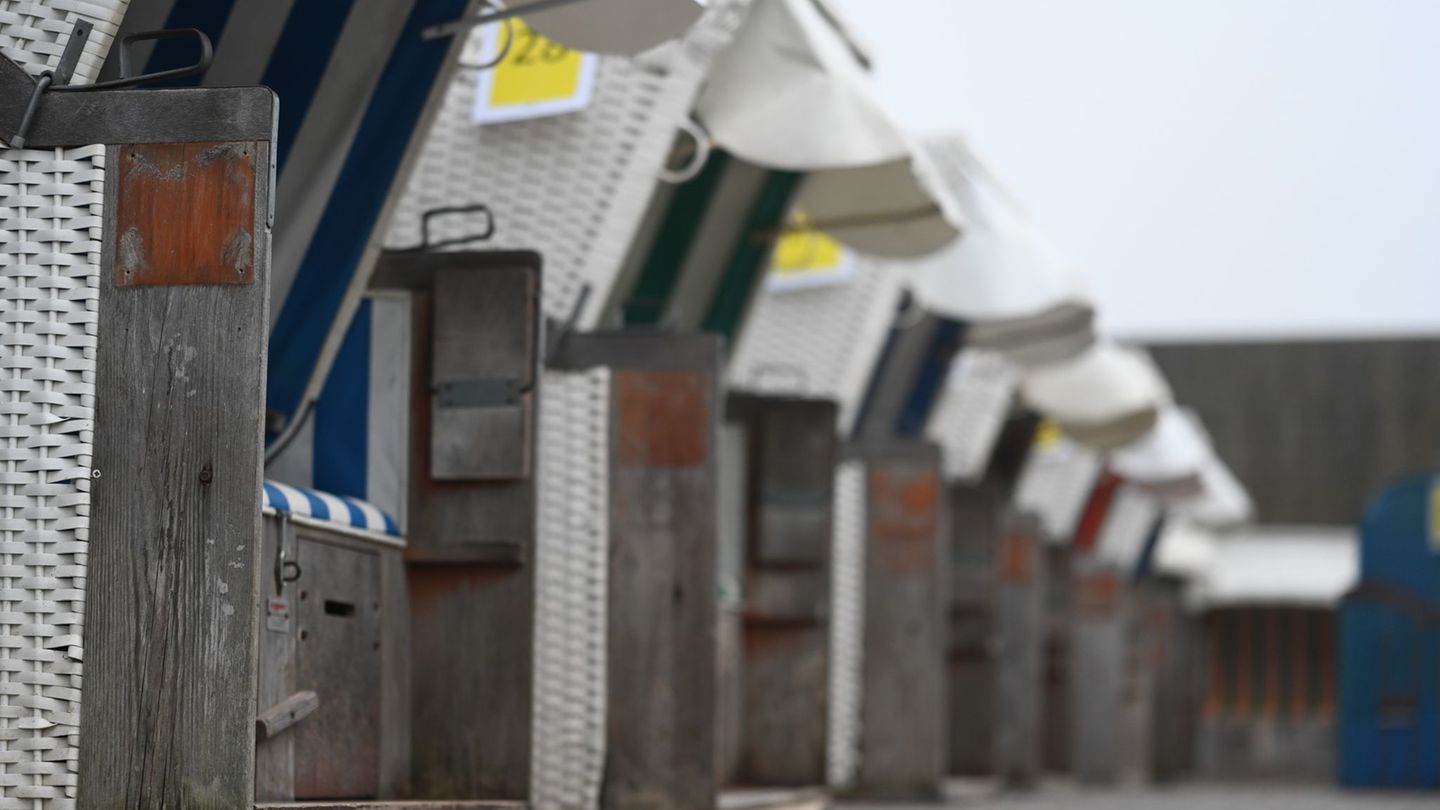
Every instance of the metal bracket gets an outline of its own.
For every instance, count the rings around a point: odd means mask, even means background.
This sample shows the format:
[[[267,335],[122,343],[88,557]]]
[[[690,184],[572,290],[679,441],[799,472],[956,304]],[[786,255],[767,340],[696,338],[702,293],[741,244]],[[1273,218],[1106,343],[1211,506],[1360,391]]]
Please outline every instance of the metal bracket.
[[[492,378],[438,383],[434,388],[434,403],[440,408],[501,407],[517,405],[528,389],[519,379],[509,378]]]
[[[85,85],[68,84],[93,27],[86,21],[76,21],[56,69],[34,77],[12,59],[0,57],[0,137],[8,146],[43,148],[89,144],[273,140],[275,101],[273,92],[265,88],[188,88],[151,90],[141,94],[116,91],[146,83],[197,75],[209,68],[214,49],[203,32],[191,28],[136,33],[122,39],[121,60],[128,74],[130,45],[141,40],[194,37],[202,52],[194,65],[150,74],[126,75],[114,80]]]

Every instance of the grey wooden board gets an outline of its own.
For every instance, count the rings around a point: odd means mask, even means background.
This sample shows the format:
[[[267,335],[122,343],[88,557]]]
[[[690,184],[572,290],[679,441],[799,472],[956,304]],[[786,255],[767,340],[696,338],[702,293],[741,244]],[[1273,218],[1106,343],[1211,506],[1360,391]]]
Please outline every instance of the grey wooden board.
[[[410,468],[414,477],[410,487],[409,532],[409,558],[420,556],[443,562],[451,549],[456,560],[472,558],[475,547],[506,546],[513,550],[506,557],[515,560],[531,559],[535,521],[535,491],[533,479],[500,481],[434,481],[429,478],[431,446],[430,431],[432,412],[430,387],[432,294],[422,291],[414,293],[410,427]],[[498,556],[487,551],[486,557]]]
[[[953,486],[950,491],[951,581],[950,595],[949,700],[950,724],[949,769],[952,774],[975,776],[993,774],[995,677],[994,662],[994,556],[998,538],[1000,513],[1004,494],[998,485],[984,484],[976,486]]]
[[[412,600],[414,792],[417,797],[436,799],[483,798],[524,800],[529,791],[532,700],[534,595],[533,566],[514,568],[467,564],[410,565],[409,586]]]
[[[116,288],[112,239],[102,255],[97,349],[95,467],[102,475],[93,488],[87,584],[86,664],[80,749],[79,807],[86,808],[240,808],[254,801],[257,560],[261,550],[260,505],[268,291],[268,229],[257,227],[257,282],[251,285]],[[271,189],[262,172],[255,200],[256,220],[263,223]],[[117,147],[106,150],[110,174],[119,163]],[[105,206],[106,231],[113,234],[114,205]],[[260,166],[269,159],[269,144],[261,144]],[[200,472],[209,465],[211,483],[201,483]]]
[[[299,588],[293,584],[281,584],[278,594],[272,570],[279,543],[286,542],[286,559],[296,560],[298,539],[294,531],[282,533],[278,519],[264,520],[264,544],[259,573],[260,580],[257,612],[259,661],[256,685],[256,706],[261,712],[296,692],[295,657],[295,604]],[[286,733],[256,744],[255,797],[257,801],[288,801],[294,798],[294,735]],[[273,620],[276,629],[267,628],[267,620]],[[272,597],[279,597],[282,601],[271,606]]]
[[[859,770],[854,790],[859,794],[900,798],[938,798],[947,763],[947,728],[945,662],[948,631],[948,547],[946,506],[937,448],[907,441],[892,449],[866,454],[865,610],[863,636],[863,687]]]
[[[752,567],[772,565],[810,565],[828,571],[833,515],[833,489],[838,439],[834,429],[837,407],[834,401],[767,398],[756,403],[751,432],[751,453],[754,458],[751,497],[754,510],[751,521],[752,533],[749,548]]]
[[[1041,551],[1040,526],[1032,515],[1008,515],[1002,523],[1002,544],[997,560],[996,597],[996,667],[997,698],[995,724],[995,774],[1008,785],[1022,787],[1034,786],[1040,777],[1044,694],[1042,676],[1045,611],[1045,559]],[[1014,570],[1014,557],[1023,555],[1030,563],[1021,570]]]
[[[1204,671],[1199,652],[1200,622],[1196,616],[1184,612],[1182,603],[1183,583],[1175,579],[1147,577],[1141,584],[1137,595],[1145,615],[1143,641],[1149,645],[1149,663],[1152,668],[1153,688],[1151,695],[1151,754],[1148,761],[1150,780],[1159,783],[1176,782],[1193,773],[1195,766],[1195,738],[1200,711]]]
[[[1042,687],[1042,749],[1041,760],[1043,769],[1052,774],[1067,774],[1071,772],[1072,752],[1072,723],[1071,707],[1074,700],[1072,665],[1073,579],[1071,575],[1072,548],[1068,545],[1046,544],[1042,553],[1046,557],[1044,588],[1045,615],[1041,655]]]
[[[718,614],[717,637],[716,690],[716,773],[719,784],[732,784],[738,776],[743,716],[744,690],[742,680],[745,664],[740,616],[738,611],[722,608]]]
[[[410,762],[409,612],[401,551],[338,531],[292,524],[287,557],[301,564],[300,579],[283,584],[280,595],[288,605],[289,624],[270,627],[268,602],[275,593],[273,563],[279,522],[273,518],[265,520],[265,547],[260,574],[258,706],[261,711],[301,689],[313,689],[321,699],[322,710],[290,730],[257,745],[256,801],[288,801],[295,796],[297,768],[303,784],[309,768],[335,767],[340,760],[366,767],[367,796],[402,796],[408,782]],[[364,616],[372,641],[340,654],[314,649],[324,637],[299,641],[299,631],[319,622],[335,621],[323,616],[325,594],[337,595],[327,584],[357,565],[362,569],[361,579],[380,596],[378,616]],[[335,714],[345,715],[347,703],[377,724],[369,741],[355,739],[358,729],[336,720]],[[305,662],[306,655],[319,651],[322,658]],[[350,747],[370,745],[370,750],[352,751]],[[301,794],[317,792],[301,784]],[[327,564],[337,554],[339,565]]]
[[[824,784],[828,719],[828,671],[829,633],[827,625],[811,621],[774,623],[750,621],[745,628],[744,663],[744,731],[739,780],[743,784],[767,786],[797,786]]]
[[[828,570],[784,570],[753,568],[747,572],[744,607],[747,626],[759,627],[778,622],[823,625],[829,615],[830,589],[830,574]]]
[[[609,595],[607,762],[601,803],[608,808],[646,807],[711,810],[717,793],[715,716],[717,543],[716,526],[719,350],[714,338],[647,336],[648,340],[578,337],[568,348],[594,360],[608,359],[614,367],[611,496],[611,543]]]
[[[299,576],[297,600],[293,605],[296,648],[296,687],[313,690],[321,697],[321,707],[310,719],[293,729],[296,798],[373,798],[378,794],[381,732],[381,589],[379,560],[375,554],[302,539],[298,549]]]
[[[743,665],[741,604],[743,583],[746,501],[746,480],[748,467],[747,432],[743,424],[727,422],[720,426],[717,450],[717,552],[719,587],[719,610],[716,696],[717,726],[717,774],[721,784],[731,784],[736,777],[739,763],[743,705],[742,673]]]
[[[413,324],[413,306],[410,293],[402,291],[378,291],[371,294],[372,336],[367,434],[370,440],[367,453],[366,500],[396,519],[403,535],[408,527],[409,422]],[[286,482],[293,479],[275,478]]]
[[[1071,757],[1073,773],[1078,781],[1095,784],[1113,784],[1119,780],[1124,766],[1122,755],[1123,748],[1124,696],[1128,685],[1124,665],[1128,629],[1122,612],[1105,616],[1075,617],[1071,639],[1072,694]]]
[[[433,298],[431,378],[433,392],[442,386],[511,385],[521,392],[518,401],[506,404],[447,405],[443,396],[432,396],[431,451],[430,476],[436,480],[514,479],[529,476],[531,468],[534,398],[530,391],[535,381],[539,307],[539,274],[532,267],[471,269],[458,267],[437,273]]]

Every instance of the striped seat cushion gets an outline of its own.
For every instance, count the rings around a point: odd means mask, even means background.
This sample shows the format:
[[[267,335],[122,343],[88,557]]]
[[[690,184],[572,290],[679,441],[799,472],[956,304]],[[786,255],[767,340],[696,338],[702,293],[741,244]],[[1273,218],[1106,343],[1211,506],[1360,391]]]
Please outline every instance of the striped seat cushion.
[[[263,508],[269,511],[285,512],[347,527],[376,532],[398,537],[400,533],[399,527],[393,518],[373,505],[355,498],[327,493],[311,489],[267,480],[263,486]]]

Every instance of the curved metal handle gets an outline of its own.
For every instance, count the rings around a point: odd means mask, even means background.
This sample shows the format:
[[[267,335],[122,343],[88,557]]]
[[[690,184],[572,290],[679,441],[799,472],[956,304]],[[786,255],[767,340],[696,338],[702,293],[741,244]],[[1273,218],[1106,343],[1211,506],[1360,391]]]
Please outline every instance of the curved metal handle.
[[[203,31],[193,28],[177,28],[138,32],[122,38],[119,53],[120,78],[88,85],[71,85],[51,87],[51,91],[66,91],[75,92],[108,89],[117,89],[160,81],[178,79],[201,75],[207,71],[213,61],[214,51],[212,41]],[[194,64],[183,67],[137,75],[133,71],[131,47],[138,42],[182,38],[194,38],[200,46],[200,55]]]
[[[659,176],[659,181],[671,184],[679,184],[687,182],[699,175],[706,165],[713,150],[713,144],[707,131],[692,118],[685,118],[679,125],[680,133],[690,136],[694,144],[694,150],[687,164],[677,169],[662,167]]]
[[[290,523],[289,512],[277,510],[278,533],[273,570],[275,593],[279,597],[283,592],[284,584],[298,580],[302,574],[302,570],[298,562],[287,559],[287,544],[290,533],[289,529]]]
[[[423,213],[421,219],[421,243],[410,250],[421,251],[430,251],[445,247],[477,241],[484,241],[493,237],[496,229],[495,216],[486,204],[474,204],[465,206],[442,207],[428,210]],[[485,218],[485,225],[481,232],[474,234],[433,242],[431,240],[431,221],[438,216],[464,213],[482,213]]]

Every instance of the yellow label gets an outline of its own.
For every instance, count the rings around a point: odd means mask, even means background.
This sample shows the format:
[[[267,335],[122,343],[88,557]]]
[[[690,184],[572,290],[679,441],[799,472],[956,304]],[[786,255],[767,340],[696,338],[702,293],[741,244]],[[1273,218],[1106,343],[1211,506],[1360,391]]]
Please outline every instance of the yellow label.
[[[1049,449],[1058,445],[1063,437],[1063,433],[1059,424],[1053,420],[1046,419],[1041,421],[1036,430],[1034,441],[1036,447],[1042,449]]]
[[[570,99],[579,94],[585,54],[545,38],[518,19],[514,19],[514,36],[510,50],[505,59],[495,68],[489,100],[492,107],[540,104]]]
[[[773,269],[779,273],[800,273],[812,271],[834,269],[842,263],[844,250],[840,243],[823,232],[811,230],[789,232],[779,239],[774,252]]]
[[[1430,547],[1440,552],[1440,479],[1436,479],[1431,482],[1429,512],[1429,533]]]

